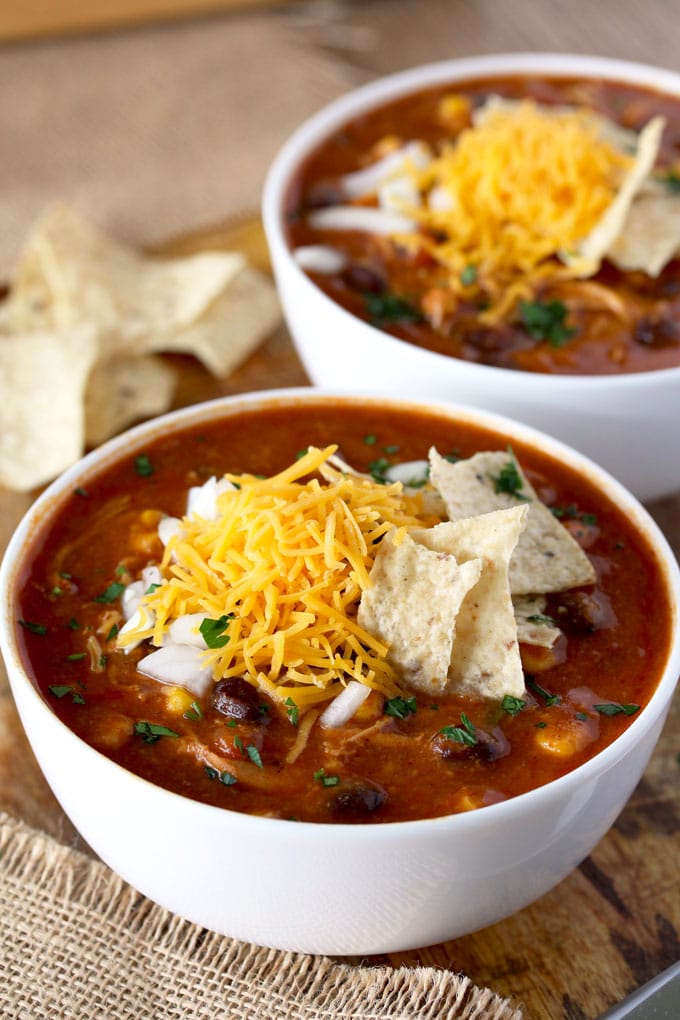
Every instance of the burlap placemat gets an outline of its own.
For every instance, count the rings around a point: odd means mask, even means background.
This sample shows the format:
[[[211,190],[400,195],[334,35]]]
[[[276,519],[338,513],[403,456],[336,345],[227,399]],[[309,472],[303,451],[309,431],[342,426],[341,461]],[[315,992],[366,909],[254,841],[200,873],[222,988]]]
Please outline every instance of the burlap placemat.
[[[319,957],[268,950],[219,936],[178,918],[144,898],[102,864],[0,812],[0,1016],[9,1020],[118,1020],[147,1018],[194,1020],[291,1020],[295,1018],[341,1020],[523,1020],[521,1011],[489,990],[475,987],[469,979],[444,970],[354,966]]]

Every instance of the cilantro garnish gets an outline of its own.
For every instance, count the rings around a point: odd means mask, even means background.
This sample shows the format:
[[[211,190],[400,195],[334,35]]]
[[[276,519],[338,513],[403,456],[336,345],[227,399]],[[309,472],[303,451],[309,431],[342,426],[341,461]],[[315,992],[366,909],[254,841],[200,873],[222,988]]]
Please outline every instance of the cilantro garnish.
[[[380,326],[386,323],[398,321],[407,322],[419,321],[421,316],[418,310],[408,301],[393,293],[369,294],[365,295],[366,308],[370,321],[375,325]]]
[[[503,493],[514,496],[518,500],[528,501],[528,497],[522,494],[523,482],[511,448],[508,447],[509,459],[501,468],[498,476],[491,476],[496,493]]]
[[[60,597],[63,593],[63,589],[59,586],[53,586],[51,590],[51,594],[56,597]]]
[[[405,699],[401,697],[396,697],[385,701],[384,714],[399,719],[405,719],[411,714],[415,714],[417,707],[416,698],[412,697]]]
[[[253,745],[248,745],[246,748],[246,752],[250,761],[254,763],[258,768],[263,769],[264,768],[259,750]]]
[[[77,630],[81,628],[81,624],[76,619],[72,617],[69,622],[68,627],[72,630]]]
[[[474,726],[466,714],[461,713],[461,726],[447,726],[442,728],[439,732],[446,738],[463,744],[467,746],[473,746],[477,743],[476,731]]]
[[[87,657],[87,652],[75,652],[77,653],[72,653],[66,656],[66,661],[72,662],[81,661]]]
[[[368,434],[363,437],[363,443],[367,445],[373,445],[377,442],[377,438],[375,434]]]
[[[286,707],[286,712],[289,720],[293,726],[297,727],[299,720],[299,709],[294,700],[289,696],[284,703]]]
[[[673,170],[664,175],[660,175],[657,179],[666,186],[666,187],[672,194],[676,194],[680,193],[680,174]]]
[[[88,491],[84,488],[79,486],[73,490],[75,495],[86,499],[89,495]]]
[[[94,599],[95,602],[107,604],[114,602],[121,596],[126,586],[119,582],[114,582],[102,593]]]
[[[550,625],[554,625],[555,621],[551,616],[545,614],[537,613],[538,614],[533,614],[527,617],[527,621],[538,624]]]
[[[233,614],[225,614],[216,619],[206,618],[200,623],[199,630],[205,641],[208,648],[216,649],[224,647],[230,640],[229,635],[225,633],[227,629],[229,622],[233,618]]]
[[[575,714],[575,718],[580,721],[587,721],[588,717],[587,713],[581,712],[576,712]]]
[[[319,781],[323,787],[333,787],[339,784],[340,780],[338,776],[334,775],[326,775],[324,768],[321,768],[313,773],[314,780]]]
[[[535,680],[527,678],[527,686],[544,700],[547,707],[560,703],[561,699],[558,695],[551,694],[540,686]]]
[[[509,695],[504,695],[501,705],[502,710],[511,716],[514,717],[526,707],[526,700]]]
[[[218,779],[219,782],[226,786],[230,786],[237,783],[237,778],[232,774],[226,770],[220,771],[208,765],[205,765],[205,771],[209,779],[212,780]]]
[[[140,454],[134,458],[134,471],[141,477],[148,477],[154,474],[155,469],[148,455],[146,454]]]
[[[148,587],[144,593],[145,596],[153,593],[162,586],[158,583],[151,583]]]
[[[197,701],[193,701],[188,709],[183,714],[183,718],[192,721],[197,721],[204,717],[201,707]]]
[[[386,458],[382,457],[373,461],[368,464],[368,470],[374,481],[375,481],[381,484],[386,484],[386,472],[391,466],[391,462]]]
[[[555,300],[549,302],[533,301],[521,301],[519,305],[520,320],[531,337],[540,341],[546,341],[554,348],[559,348],[576,332],[575,328],[566,325],[567,308],[562,302]]]
[[[156,724],[145,721],[137,721],[134,726],[134,733],[141,736],[145,743],[150,744],[154,744],[162,737],[171,737],[175,738],[180,737],[178,733],[161,724]]]
[[[55,697],[60,699],[64,697],[72,691],[73,687],[69,685],[50,685],[48,689]]]
[[[36,635],[43,636],[47,633],[47,628],[46,626],[36,622],[20,619],[19,624],[28,631]]]
[[[473,264],[467,264],[460,273],[460,282],[464,287],[468,287],[475,283],[477,279],[477,267]]]
[[[628,716],[635,714],[641,708],[638,704],[604,703],[591,706],[598,712],[603,715],[612,716],[622,714]]]
[[[119,630],[118,624],[113,624],[108,633],[105,640],[108,642],[112,640],[117,637]]]

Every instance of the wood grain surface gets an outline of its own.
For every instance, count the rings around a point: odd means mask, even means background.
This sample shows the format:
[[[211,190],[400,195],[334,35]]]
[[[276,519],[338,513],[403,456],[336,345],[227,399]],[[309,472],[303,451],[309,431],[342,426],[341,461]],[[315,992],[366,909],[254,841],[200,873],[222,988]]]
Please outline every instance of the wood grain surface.
[[[434,965],[464,972],[476,983],[515,1000],[532,1020],[593,1020],[600,1012],[680,958],[680,700],[677,696],[660,742],[644,777],[617,823],[591,854],[565,881],[530,907],[484,931],[434,947],[382,957],[381,963]],[[59,807],[41,775],[18,721],[4,671],[0,666],[0,808],[68,843],[87,850]],[[193,358],[172,358],[181,375],[175,406],[229,394],[280,386],[306,385],[308,381],[283,326],[244,364],[225,380],[214,380]],[[164,250],[177,254],[208,248],[240,248],[262,269],[268,266],[267,250],[258,220],[248,220],[170,242]],[[0,490],[0,550],[5,546],[14,527],[33,497]],[[649,506],[676,551],[680,555],[680,495]]]

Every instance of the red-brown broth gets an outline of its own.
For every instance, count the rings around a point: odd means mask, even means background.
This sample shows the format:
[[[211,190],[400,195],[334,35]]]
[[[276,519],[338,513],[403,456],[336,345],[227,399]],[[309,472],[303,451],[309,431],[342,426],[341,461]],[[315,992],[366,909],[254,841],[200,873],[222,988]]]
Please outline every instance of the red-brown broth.
[[[515,316],[492,326],[480,324],[478,307],[464,301],[442,328],[434,328],[427,320],[374,321],[367,306],[366,268],[374,280],[382,281],[386,293],[399,295],[417,309],[426,289],[442,285],[445,275],[430,259],[410,254],[367,233],[314,229],[307,223],[306,212],[321,205],[336,204],[337,178],[364,165],[373,146],[383,138],[420,139],[435,146],[443,141],[444,131],[436,109],[442,97],[454,93],[469,97],[474,106],[493,94],[514,98],[531,97],[545,104],[568,104],[591,108],[632,129],[639,130],[655,115],[664,115],[666,122],[658,166],[674,169],[680,158],[680,98],[630,84],[591,79],[512,76],[441,85],[398,99],[363,114],[338,129],[309,156],[292,183],[286,201],[286,231],[291,248],[312,244],[329,244],[346,254],[349,266],[337,274],[309,273],[316,285],[347,310],[399,338],[441,354],[510,369],[565,374],[616,374],[663,369],[680,365],[680,260],[674,258],[655,280],[641,272],[623,272],[606,262],[593,279],[623,299],[628,315],[625,321],[589,297],[579,297],[577,286],[546,286],[535,296],[545,301],[559,299],[569,308],[569,325],[577,332],[560,348],[532,338]]]
[[[569,507],[572,524],[584,513],[597,515],[597,523],[586,528],[598,577],[596,589],[611,607],[616,626],[584,634],[568,633],[566,661],[535,677],[543,689],[561,699],[549,707],[535,691],[528,706],[513,718],[494,704],[453,695],[434,699],[417,694],[418,711],[403,721],[384,717],[380,705],[374,717],[358,717],[334,732],[314,727],[307,748],[292,766],[283,761],[297,733],[284,712],[261,695],[268,708],[262,722],[231,725],[202,699],[203,719],[194,720],[168,713],[164,686],[135,671],[142,649],[126,655],[102,639],[106,661],[103,671],[93,673],[86,658],[73,661],[110,607],[94,601],[116,578],[116,569],[123,561],[134,578],[161,550],[153,527],[139,530],[139,514],[149,508],[181,516],[188,487],[226,471],[271,474],[289,464],[301,448],[337,442],[350,464],[364,470],[379,456],[406,461],[425,457],[430,445],[465,456],[482,449],[506,449],[507,436],[424,413],[325,405],[248,412],[156,438],[145,447],[155,472],[146,478],[136,474],[133,453],[90,478],[49,517],[26,552],[16,585],[17,618],[47,626],[47,634],[35,634],[16,623],[26,670],[53,711],[80,737],[126,768],[178,794],[234,810],[311,821],[385,822],[443,815],[511,797],[548,782],[582,763],[617,737],[634,717],[588,715],[597,736],[586,748],[568,757],[545,754],[537,745],[537,736],[569,730],[583,705],[567,700],[573,688],[589,688],[596,703],[646,704],[667,658],[670,636],[670,601],[654,554],[620,509],[572,470],[517,442],[514,451],[541,495],[552,506]],[[512,751],[492,762],[462,755],[451,761],[433,752],[432,741],[442,727],[459,724],[463,712],[484,731],[500,727]],[[186,749],[195,740],[227,760],[237,761],[252,778],[226,786]],[[140,720],[165,725],[181,736],[148,744],[131,730]],[[369,782],[387,793],[380,808],[367,812],[356,802],[356,786]],[[234,740],[258,748],[264,768],[245,761]],[[363,736],[378,719],[387,724],[382,735]],[[337,787],[324,787],[318,770],[339,778]],[[49,689],[69,686],[71,693],[57,698]],[[556,611],[561,596],[553,596],[548,611]],[[384,446],[400,445],[397,454],[385,454]]]

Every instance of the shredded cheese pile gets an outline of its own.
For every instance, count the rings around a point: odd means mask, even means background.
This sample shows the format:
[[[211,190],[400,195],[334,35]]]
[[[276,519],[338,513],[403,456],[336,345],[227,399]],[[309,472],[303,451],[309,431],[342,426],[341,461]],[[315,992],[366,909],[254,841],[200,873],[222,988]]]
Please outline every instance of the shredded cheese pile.
[[[475,283],[488,300],[487,321],[498,321],[519,299],[529,297],[543,278],[572,278],[582,273],[577,261],[555,268],[555,257],[567,259],[610,205],[632,160],[599,135],[597,120],[585,111],[542,108],[530,99],[514,105],[491,106],[477,125],[465,129],[431,164],[417,175],[418,186],[432,197],[436,190],[439,199],[407,211],[426,229],[425,235],[400,238],[403,243],[424,249],[450,271],[453,290],[462,294],[461,274],[468,267],[475,268]]]
[[[322,450],[311,448],[298,461],[274,477],[262,479],[251,475],[225,475],[237,488],[219,495],[217,520],[205,520],[194,514],[182,520],[180,533],[169,542],[160,568],[165,581],[142,601],[155,617],[153,628],[143,635],[159,646],[172,620],[187,614],[202,613],[213,619],[230,616],[225,646],[206,650],[215,680],[242,675],[280,702],[292,696],[301,709],[335,696],[352,677],[390,697],[399,692],[395,671],[385,661],[386,647],[357,624],[356,611],[362,590],[366,588],[378,541],[389,529],[423,525],[416,515],[421,500],[403,494],[401,483],[382,485],[364,477],[333,471],[326,463],[337,447]],[[309,476],[321,469],[326,480]]]

